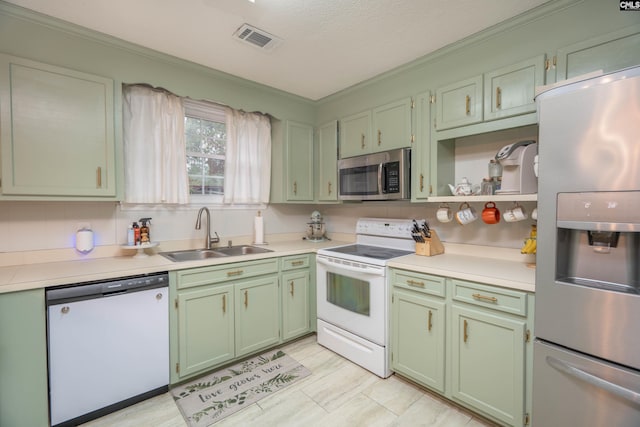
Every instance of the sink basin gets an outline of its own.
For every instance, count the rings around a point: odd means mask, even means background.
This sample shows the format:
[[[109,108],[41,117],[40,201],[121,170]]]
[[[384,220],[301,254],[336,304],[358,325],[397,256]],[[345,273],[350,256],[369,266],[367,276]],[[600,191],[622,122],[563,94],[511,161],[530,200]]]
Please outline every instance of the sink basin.
[[[254,246],[246,245],[237,245],[239,246],[224,247],[216,248],[215,251],[222,254],[226,256],[231,256],[244,255],[264,253],[268,252],[272,252],[272,250],[264,248]]]
[[[192,261],[203,260],[213,258],[218,258],[228,256],[211,249],[190,249],[192,250],[187,250],[168,252],[160,252],[159,254],[172,261],[177,262]]]
[[[239,246],[224,247],[212,249],[196,249],[168,252],[160,252],[159,254],[172,261],[176,262],[193,261],[232,256],[246,255],[270,252],[273,250],[247,245],[237,245]]]

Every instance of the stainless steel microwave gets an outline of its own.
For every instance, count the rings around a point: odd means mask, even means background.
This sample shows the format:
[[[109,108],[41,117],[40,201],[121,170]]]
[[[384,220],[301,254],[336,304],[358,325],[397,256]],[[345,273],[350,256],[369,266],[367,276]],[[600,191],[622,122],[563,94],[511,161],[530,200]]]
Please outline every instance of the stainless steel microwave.
[[[399,200],[410,199],[410,178],[411,148],[403,148],[338,160],[339,186],[339,199],[344,200]]]

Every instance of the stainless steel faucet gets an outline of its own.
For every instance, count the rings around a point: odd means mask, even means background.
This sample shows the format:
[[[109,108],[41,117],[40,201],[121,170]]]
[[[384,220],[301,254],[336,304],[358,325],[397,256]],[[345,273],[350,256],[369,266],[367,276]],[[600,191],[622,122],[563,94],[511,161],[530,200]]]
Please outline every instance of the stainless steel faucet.
[[[206,212],[206,226],[205,249],[211,249],[213,243],[217,243],[220,241],[219,237],[216,232],[214,232],[216,237],[214,238],[211,237],[210,224],[210,210],[206,207],[202,207],[199,211],[197,217],[195,228],[197,230],[201,229],[201,223],[202,211]]]

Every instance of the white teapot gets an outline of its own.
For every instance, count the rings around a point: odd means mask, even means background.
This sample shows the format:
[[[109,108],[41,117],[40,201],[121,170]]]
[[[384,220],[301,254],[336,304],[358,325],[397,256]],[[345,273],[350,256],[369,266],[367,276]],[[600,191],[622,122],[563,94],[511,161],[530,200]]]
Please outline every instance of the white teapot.
[[[454,187],[453,185],[449,184],[449,187],[453,196],[466,196],[474,194],[478,190],[470,183],[466,177],[463,177],[461,182]]]

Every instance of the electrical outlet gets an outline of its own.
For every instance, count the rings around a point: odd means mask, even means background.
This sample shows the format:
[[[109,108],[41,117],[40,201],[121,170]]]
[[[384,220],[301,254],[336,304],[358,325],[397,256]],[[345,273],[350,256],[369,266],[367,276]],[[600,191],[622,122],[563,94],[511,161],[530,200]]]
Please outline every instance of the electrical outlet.
[[[78,222],[76,228],[76,232],[77,230],[86,229],[91,229],[91,226],[89,222]]]

